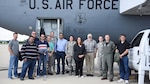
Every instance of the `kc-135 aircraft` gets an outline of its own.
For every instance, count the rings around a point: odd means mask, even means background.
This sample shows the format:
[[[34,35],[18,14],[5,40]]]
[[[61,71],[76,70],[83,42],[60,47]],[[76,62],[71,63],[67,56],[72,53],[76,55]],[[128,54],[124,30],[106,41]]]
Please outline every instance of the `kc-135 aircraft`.
[[[12,0],[14,1],[6,0],[0,0],[0,26],[4,28],[21,34],[30,35],[31,31],[35,30],[38,34],[39,35],[41,30],[45,31],[46,35],[50,35],[49,34],[50,31],[54,31],[57,37],[60,32],[64,33],[65,37],[68,38],[70,34],[76,36],[74,37],[80,36],[84,39],[85,39],[87,34],[89,33],[93,34],[93,38],[98,41],[98,36],[101,35],[110,34],[112,40],[116,42],[118,41],[118,36],[123,33],[127,35],[128,42],[129,41],[131,41],[135,34],[141,30],[145,29],[150,27],[150,5],[149,0],[117,0]]]

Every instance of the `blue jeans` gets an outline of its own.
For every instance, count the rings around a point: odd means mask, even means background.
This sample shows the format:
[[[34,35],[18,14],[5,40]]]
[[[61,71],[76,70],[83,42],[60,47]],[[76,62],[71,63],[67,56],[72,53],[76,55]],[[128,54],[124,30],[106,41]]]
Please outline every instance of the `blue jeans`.
[[[14,76],[17,77],[18,77],[18,70],[17,72],[18,66],[18,56],[14,56],[10,55],[9,65],[8,72],[8,78],[12,78],[12,71],[14,68]]]
[[[127,56],[123,56],[121,60],[120,58],[120,66],[119,64],[120,68],[120,78],[125,80],[129,80],[130,70],[129,71],[128,61],[128,57]]]
[[[28,78],[33,78],[33,76],[32,76],[34,71],[35,63],[36,65],[36,60],[35,59],[31,60],[32,59],[27,59],[27,61],[24,61],[23,64],[21,73],[20,78],[23,79],[25,77],[27,69],[28,69]]]
[[[37,74],[38,76],[42,75],[46,75],[46,69],[47,59],[46,55],[41,54],[40,57],[40,59],[38,61]],[[42,62],[43,64],[42,74],[40,74],[40,70],[42,69],[40,69]]]
[[[58,52],[56,53],[57,63],[57,73],[60,73],[60,59],[62,59],[62,73],[66,72],[65,71],[65,52]]]

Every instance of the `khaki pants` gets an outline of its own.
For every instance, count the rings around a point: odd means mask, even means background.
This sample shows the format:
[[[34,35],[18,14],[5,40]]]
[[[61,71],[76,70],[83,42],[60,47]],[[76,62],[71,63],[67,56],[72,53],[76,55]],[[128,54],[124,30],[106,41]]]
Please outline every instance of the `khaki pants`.
[[[94,53],[87,53],[85,57],[86,60],[86,64],[87,74],[94,74]]]
[[[49,57],[48,66],[48,73],[51,73],[55,72],[54,71],[54,63],[55,59],[54,56],[50,56],[52,57]],[[53,68],[53,72],[52,72],[52,68]]]

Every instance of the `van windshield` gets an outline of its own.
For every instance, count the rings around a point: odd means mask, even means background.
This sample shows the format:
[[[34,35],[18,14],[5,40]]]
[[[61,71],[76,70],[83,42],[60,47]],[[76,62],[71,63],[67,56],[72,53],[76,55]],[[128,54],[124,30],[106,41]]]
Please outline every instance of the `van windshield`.
[[[132,44],[131,42],[132,47],[139,46],[140,44],[140,42],[144,33],[139,33],[141,34],[138,34],[132,42]]]

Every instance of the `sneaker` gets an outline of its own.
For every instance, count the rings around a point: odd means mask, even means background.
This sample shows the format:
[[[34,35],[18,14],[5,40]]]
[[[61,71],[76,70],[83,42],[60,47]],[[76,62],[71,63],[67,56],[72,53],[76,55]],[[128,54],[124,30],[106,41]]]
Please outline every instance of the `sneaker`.
[[[82,78],[84,78],[84,76],[79,76]]]
[[[39,79],[41,77],[37,75],[37,77],[35,78]]]
[[[79,78],[79,76],[76,76],[76,78]]]
[[[45,76],[44,74],[44,78],[47,78],[46,74]]]
[[[46,81],[47,80],[47,76],[45,74],[43,80]]]
[[[129,81],[127,80],[125,80],[125,84],[129,84]]]
[[[124,81],[125,80],[122,79],[118,80],[118,83],[124,83]]]

